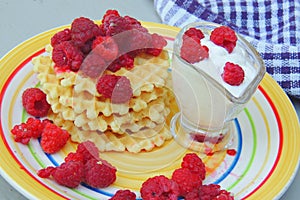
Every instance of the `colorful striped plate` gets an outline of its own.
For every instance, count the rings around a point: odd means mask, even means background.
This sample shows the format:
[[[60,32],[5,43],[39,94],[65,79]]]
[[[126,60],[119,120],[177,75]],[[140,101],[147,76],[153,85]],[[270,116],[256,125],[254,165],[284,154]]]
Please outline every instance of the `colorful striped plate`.
[[[0,170],[2,176],[12,185],[29,199],[108,199],[120,188],[126,188],[136,191],[137,195],[142,182],[148,178],[160,174],[170,176],[175,168],[179,168],[182,157],[188,152],[172,140],[168,142],[162,147],[149,152],[143,152],[138,154],[109,152],[101,153],[101,157],[107,160],[118,168],[117,181],[110,187],[103,189],[92,188],[83,184],[73,190],[59,185],[50,179],[42,179],[37,176],[36,171],[46,166],[60,165],[67,153],[76,149],[76,144],[69,142],[61,152],[51,155],[46,154],[42,151],[38,140],[33,140],[27,145],[16,143],[11,135],[10,130],[14,125],[25,121],[28,116],[23,110],[21,103],[21,94],[24,89],[38,84],[36,77],[32,70],[31,59],[35,56],[45,53],[44,48],[54,33],[66,27],[64,26],[45,32],[26,41],[18,46],[1,59],[0,64],[1,79],[0,84],[1,91],[0,96],[0,110],[1,114],[0,123],[0,161],[1,165]],[[207,167],[207,177],[204,183],[216,183],[235,194],[236,199],[278,199],[286,190],[294,178],[299,165],[300,143],[300,131],[299,122],[295,111],[287,96],[274,80],[267,73],[257,91],[247,106],[234,122],[236,129],[237,142],[234,155],[224,152],[216,153],[210,156],[200,155]],[[167,49],[171,52],[174,38],[179,30],[177,28],[155,23],[144,22],[143,24],[152,32],[156,32],[164,36],[168,41]]]

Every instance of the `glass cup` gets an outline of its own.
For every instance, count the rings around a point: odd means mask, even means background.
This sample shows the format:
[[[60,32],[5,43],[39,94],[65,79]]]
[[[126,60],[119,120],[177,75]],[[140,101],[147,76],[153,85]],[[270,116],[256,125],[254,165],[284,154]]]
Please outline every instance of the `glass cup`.
[[[171,120],[171,131],[176,141],[181,145],[194,151],[210,153],[230,148],[235,141],[236,129],[233,121],[243,109],[256,90],[264,75],[266,70],[263,61],[253,46],[236,33],[238,39],[235,48],[230,54],[223,48],[218,46],[216,51],[215,47],[209,40],[209,36],[213,29],[221,25],[207,22],[197,22],[185,26],[176,36],[172,58],[172,72],[173,90],[175,94],[177,103],[180,110]],[[198,62],[192,64],[188,62],[180,56],[181,47],[185,31],[193,27],[199,29],[204,33],[205,38],[201,39],[201,45],[206,45],[209,49],[209,57]],[[232,86],[224,82],[222,78],[222,72],[224,63],[228,61],[239,65],[244,69],[245,77],[241,85],[237,86]]]

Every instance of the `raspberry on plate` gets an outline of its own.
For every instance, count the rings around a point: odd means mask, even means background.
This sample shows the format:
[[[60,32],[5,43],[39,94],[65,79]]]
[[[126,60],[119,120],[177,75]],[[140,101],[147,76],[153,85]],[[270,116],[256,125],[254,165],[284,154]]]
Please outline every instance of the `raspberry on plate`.
[[[124,76],[108,75],[104,75],[98,79],[98,81],[96,85],[97,91],[106,98],[110,98],[112,102],[117,104],[124,103],[128,102],[132,96],[133,93],[132,90],[129,79],[128,79]]]
[[[98,25],[88,18],[83,17],[79,17],[79,18],[74,19],[71,25],[71,37],[74,44],[79,47],[83,47],[89,40],[91,40],[100,35],[100,29]]]
[[[67,28],[63,30],[56,33],[51,39],[51,46],[53,47],[61,43],[62,42],[71,40],[71,33],[70,29]]]
[[[230,28],[226,26],[222,26],[215,28],[212,32],[210,36],[210,40],[215,43],[215,44],[223,47],[230,53],[232,52],[236,45],[237,39],[237,37],[234,31]]]
[[[134,66],[134,58],[129,54],[124,54],[120,56],[109,65],[107,69],[113,72],[115,72],[122,68],[123,67],[125,67],[127,69],[132,69]]]
[[[31,117],[27,119],[26,123],[22,123],[14,126],[11,130],[11,132],[14,136],[16,142],[19,142],[23,144],[28,144],[31,138],[39,138],[44,130],[46,123],[50,123],[49,120],[44,120],[36,119]]]
[[[199,175],[195,173],[193,173],[187,168],[179,168],[175,170],[172,175],[172,180],[173,180],[178,184],[179,188],[179,192],[180,196],[184,196],[190,192],[191,192],[195,189],[193,188],[198,188],[202,185],[202,181]]]
[[[155,33],[154,32],[151,36],[151,44],[150,48],[147,48],[146,53],[150,54],[151,55],[156,56],[160,55],[160,54],[163,49],[167,44],[167,41],[161,36]]]
[[[14,140],[17,142],[19,142],[23,144],[28,144],[32,136],[31,130],[27,129],[27,127],[26,123],[20,123],[22,124],[18,124],[14,126],[11,130],[12,135],[14,136]]]
[[[62,164],[54,169],[53,168],[50,172],[55,181],[59,184],[70,188],[74,188],[78,186],[81,182],[84,176],[83,165],[83,163],[79,162],[69,161],[71,162],[66,162]]]
[[[245,74],[244,75],[244,70],[238,65],[233,63],[227,62],[223,70],[222,77],[224,81],[230,85],[234,86],[238,86],[239,85],[243,82]]]
[[[135,193],[130,191],[131,190],[125,189],[127,190],[119,190],[115,193],[113,197],[108,200],[136,200],[136,195]]]
[[[113,37],[107,36],[98,36],[93,41],[92,46],[93,52],[97,53],[98,54],[107,62],[111,62],[117,58],[118,54],[118,46],[116,42],[114,41]]]
[[[41,142],[41,146],[44,151],[45,152],[51,154],[56,152],[60,150],[67,142],[70,136],[68,132],[67,131],[62,129],[54,124],[50,123],[47,123],[45,126],[43,133],[42,131]]]
[[[148,179],[143,183],[141,188],[140,190],[141,196],[143,200],[154,200],[152,199],[159,200],[177,200],[179,193],[179,188],[176,182],[170,179],[169,179],[163,175],[159,175]]]
[[[199,175],[202,181],[203,179],[204,181],[206,174],[205,164],[202,161],[200,157],[195,153],[187,153],[183,158],[181,165],[182,168],[186,168],[190,170],[191,172]]]
[[[76,153],[80,154],[84,157],[83,158],[84,163],[91,159],[99,159],[99,151],[95,144],[93,142],[89,141],[85,141],[85,142],[80,143],[77,147]]]
[[[83,61],[83,62],[79,70],[85,76],[87,76],[94,79],[97,78],[103,74],[107,67],[107,63],[105,61],[102,56],[101,57],[98,53],[92,52],[88,54]]]
[[[54,46],[52,54],[52,59],[55,64],[55,67],[63,71],[70,70],[76,72],[78,71],[83,61],[84,57],[83,53],[76,47],[75,47],[71,41],[64,41],[59,44],[55,46]]]
[[[22,97],[22,104],[27,113],[33,116],[38,117],[43,117],[47,115],[49,110],[51,106],[50,105],[47,101],[46,99],[46,95],[41,89],[37,88],[28,88],[23,92]]]
[[[90,159],[85,163],[84,168],[85,174],[84,178],[84,182],[90,186],[97,188],[103,188],[107,187],[113,183],[116,179],[116,169],[106,162],[102,162],[101,160],[95,159]]]

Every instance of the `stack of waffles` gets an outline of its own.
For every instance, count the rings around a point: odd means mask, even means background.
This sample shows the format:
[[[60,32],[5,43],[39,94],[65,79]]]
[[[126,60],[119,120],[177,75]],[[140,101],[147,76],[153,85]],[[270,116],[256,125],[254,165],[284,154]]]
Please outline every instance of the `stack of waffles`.
[[[176,110],[175,100],[170,86],[169,59],[168,53],[164,51],[157,57],[145,54],[135,57],[133,69],[122,68],[116,72],[105,72],[121,76],[126,76],[130,81],[133,92],[133,95],[129,102],[120,104],[113,104],[110,99],[103,98],[97,91],[95,80],[72,71],[64,72],[55,72],[54,64],[51,58],[51,45],[46,48],[50,55],[42,55],[33,59],[34,69],[40,82],[40,86],[47,96],[47,100],[51,105],[51,111],[48,117],[57,125],[68,131],[71,135],[72,141],[81,142],[88,140],[93,141],[101,151],[120,151],[139,152],[143,150],[149,151],[156,147],[162,146],[167,140],[171,139],[171,134],[168,127],[168,115]]]

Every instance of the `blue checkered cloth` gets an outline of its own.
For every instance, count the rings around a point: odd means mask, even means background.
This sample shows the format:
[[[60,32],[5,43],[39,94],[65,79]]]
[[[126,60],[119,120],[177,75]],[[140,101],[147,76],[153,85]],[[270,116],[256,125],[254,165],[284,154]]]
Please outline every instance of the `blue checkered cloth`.
[[[163,23],[175,26],[182,27],[189,23],[197,21],[208,21],[229,26],[240,34],[254,46],[260,54],[264,61],[267,68],[267,72],[274,78],[285,91],[289,95],[300,98],[300,0],[249,0],[251,1],[240,0],[154,0],[154,5],[161,18]]]

